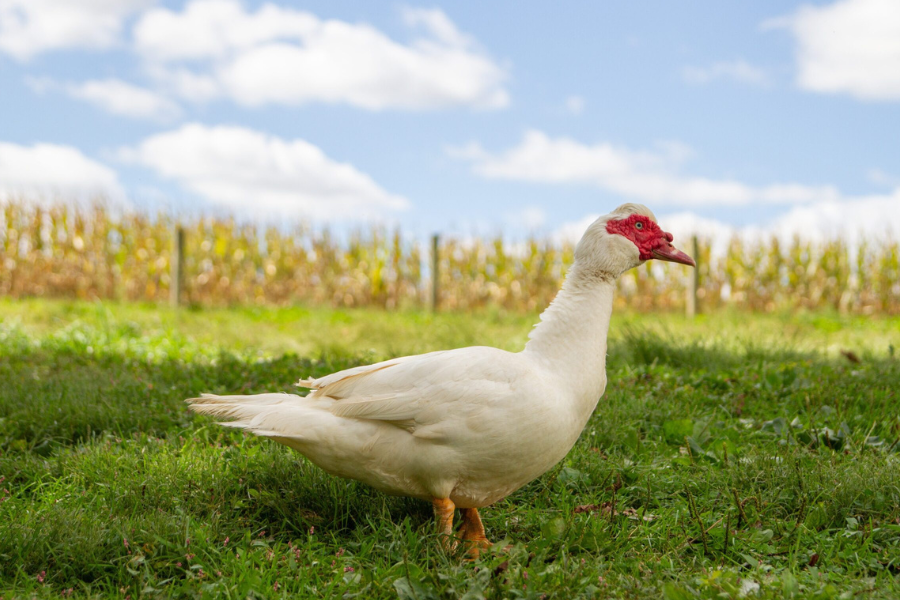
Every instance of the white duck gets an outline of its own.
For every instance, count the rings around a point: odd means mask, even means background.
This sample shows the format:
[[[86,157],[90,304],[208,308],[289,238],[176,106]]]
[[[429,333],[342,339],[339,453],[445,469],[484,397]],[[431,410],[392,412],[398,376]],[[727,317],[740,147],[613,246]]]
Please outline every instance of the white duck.
[[[647,207],[627,203],[592,223],[576,247],[574,262],[555,301],[544,312],[523,351],[515,353],[489,347],[471,347],[394,359],[299,382],[298,386],[313,389],[306,397],[279,393],[244,396],[206,395],[188,401],[195,412],[236,419],[223,425],[241,428],[292,447],[331,474],[361,481],[388,494],[410,496],[432,502],[441,533],[451,539],[455,507],[462,510],[461,536],[474,552],[489,545],[477,509],[496,502],[549,470],[571,450],[605,390],[607,338],[616,277],[652,258],[694,266],[693,259],[672,246],[672,235],[661,230]]]

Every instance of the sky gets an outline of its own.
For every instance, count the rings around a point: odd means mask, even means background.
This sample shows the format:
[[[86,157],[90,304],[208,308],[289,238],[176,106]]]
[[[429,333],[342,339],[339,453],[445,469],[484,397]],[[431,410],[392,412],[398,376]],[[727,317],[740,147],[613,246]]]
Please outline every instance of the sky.
[[[420,237],[431,233],[577,238],[590,220],[624,202],[642,202],[655,212],[661,225],[678,234],[754,233],[834,237],[900,233],[900,2],[894,0],[699,2],[522,1],[411,3],[359,1],[151,0],[0,0],[0,198],[85,203],[99,194],[122,206],[181,214],[229,214],[266,224],[305,221],[342,229],[377,221]]]

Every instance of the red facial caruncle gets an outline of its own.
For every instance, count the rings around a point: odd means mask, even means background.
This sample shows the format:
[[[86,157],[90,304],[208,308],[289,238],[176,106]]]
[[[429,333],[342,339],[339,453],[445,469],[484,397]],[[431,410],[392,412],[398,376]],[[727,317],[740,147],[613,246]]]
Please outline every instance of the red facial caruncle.
[[[632,241],[639,250],[641,260],[657,259],[694,266],[695,264],[692,258],[672,245],[673,238],[672,234],[665,232],[648,216],[637,214],[633,214],[626,218],[618,220],[608,220],[607,225],[607,233],[621,235]]]

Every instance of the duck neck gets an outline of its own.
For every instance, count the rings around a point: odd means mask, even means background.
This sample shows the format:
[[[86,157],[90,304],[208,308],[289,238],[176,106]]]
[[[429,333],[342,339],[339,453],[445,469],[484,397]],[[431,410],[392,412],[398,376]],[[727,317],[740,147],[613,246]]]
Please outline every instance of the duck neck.
[[[615,276],[583,271],[576,262],[570,271],[560,291],[550,305],[540,316],[540,321],[529,336],[524,352],[550,368],[580,401],[591,403],[591,411],[605,389],[606,379],[605,369],[608,331],[613,305]]]

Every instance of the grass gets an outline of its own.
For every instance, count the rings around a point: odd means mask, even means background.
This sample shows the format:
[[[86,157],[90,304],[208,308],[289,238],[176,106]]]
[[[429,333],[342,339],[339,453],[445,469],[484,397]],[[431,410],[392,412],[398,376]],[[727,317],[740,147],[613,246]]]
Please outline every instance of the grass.
[[[131,305],[3,300],[0,308],[0,597],[153,597],[542,598],[777,598],[896,598],[900,593],[900,362],[892,349],[900,344],[900,319],[847,317],[818,313],[756,316],[722,312],[689,322],[676,315],[617,315],[613,321],[607,393],[575,448],[559,467],[482,513],[490,538],[512,548],[492,552],[473,562],[439,550],[428,506],[415,500],[386,497],[357,483],[331,478],[285,447],[220,428],[189,413],[181,400],[200,391],[221,392],[290,390],[297,379],[395,355],[473,344],[521,349],[534,318],[494,313],[468,315],[291,308],[176,311]]]

